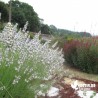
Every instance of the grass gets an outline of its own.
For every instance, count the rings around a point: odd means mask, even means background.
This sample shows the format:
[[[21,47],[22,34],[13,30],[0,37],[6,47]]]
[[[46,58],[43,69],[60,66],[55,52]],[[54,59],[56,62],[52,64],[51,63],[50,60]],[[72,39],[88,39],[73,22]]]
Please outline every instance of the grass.
[[[98,82],[98,75],[96,74],[89,74],[81,71],[73,67],[67,65],[65,66],[64,67],[64,71],[68,70],[67,71],[67,72],[63,75],[71,78],[75,77],[85,79],[94,81]]]

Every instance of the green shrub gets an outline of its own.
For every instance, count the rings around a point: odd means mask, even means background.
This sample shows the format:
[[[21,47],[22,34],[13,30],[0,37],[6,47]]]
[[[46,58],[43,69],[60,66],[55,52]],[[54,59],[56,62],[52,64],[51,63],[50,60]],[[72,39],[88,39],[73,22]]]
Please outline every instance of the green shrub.
[[[73,40],[65,43],[64,50],[64,55],[67,62],[68,63],[71,65],[72,65],[80,69],[85,72],[90,73],[98,74],[98,40],[97,38],[93,38],[94,37],[90,38],[84,38],[76,40]]]
[[[67,41],[64,46],[64,56],[66,60],[66,62],[72,65],[76,65],[74,63],[75,60],[73,59],[76,59],[76,46],[77,42],[74,40],[70,41]],[[73,62],[73,60],[74,60],[74,61]]]

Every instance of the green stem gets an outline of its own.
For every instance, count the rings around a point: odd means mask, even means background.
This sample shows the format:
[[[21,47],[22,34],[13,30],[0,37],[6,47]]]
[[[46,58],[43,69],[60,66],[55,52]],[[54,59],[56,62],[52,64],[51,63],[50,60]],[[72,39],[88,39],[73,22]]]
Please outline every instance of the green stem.
[[[11,98],[14,98],[12,96],[6,88],[5,89],[5,90],[9,95]],[[4,86],[2,82],[0,80],[0,84],[3,86]]]

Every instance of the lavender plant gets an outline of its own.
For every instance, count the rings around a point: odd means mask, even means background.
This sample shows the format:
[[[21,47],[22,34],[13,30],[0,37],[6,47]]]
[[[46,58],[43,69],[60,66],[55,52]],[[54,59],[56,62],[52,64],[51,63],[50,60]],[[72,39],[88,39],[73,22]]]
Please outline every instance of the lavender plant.
[[[43,44],[41,44],[41,40],[39,39],[40,33],[36,34],[33,39],[30,39],[30,38],[27,31],[26,31],[28,23],[29,22],[27,22],[23,29],[18,31],[17,28],[17,24],[15,25],[13,25],[10,23],[7,24],[2,32],[1,34],[0,32],[0,98],[34,98],[34,97],[39,91],[43,91],[43,88],[44,87],[40,86],[44,84],[45,86],[44,88],[47,89],[48,87],[49,86],[45,83],[47,82],[42,82],[43,80],[47,80],[51,79],[62,70],[62,66],[64,61],[62,51],[58,50],[58,48],[55,49],[56,45],[55,43],[50,49],[49,44],[50,42],[48,41]]]

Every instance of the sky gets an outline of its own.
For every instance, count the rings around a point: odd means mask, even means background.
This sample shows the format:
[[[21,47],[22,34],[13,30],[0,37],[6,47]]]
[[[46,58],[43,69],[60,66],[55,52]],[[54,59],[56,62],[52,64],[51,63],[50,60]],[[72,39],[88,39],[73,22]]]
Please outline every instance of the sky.
[[[44,19],[44,23],[50,25],[54,25],[58,28],[66,29],[74,31],[85,31],[91,33],[93,35],[98,35],[98,0],[20,0],[18,1],[29,3],[27,4],[31,5],[40,18]],[[10,0],[2,0],[1,1],[7,2]]]

